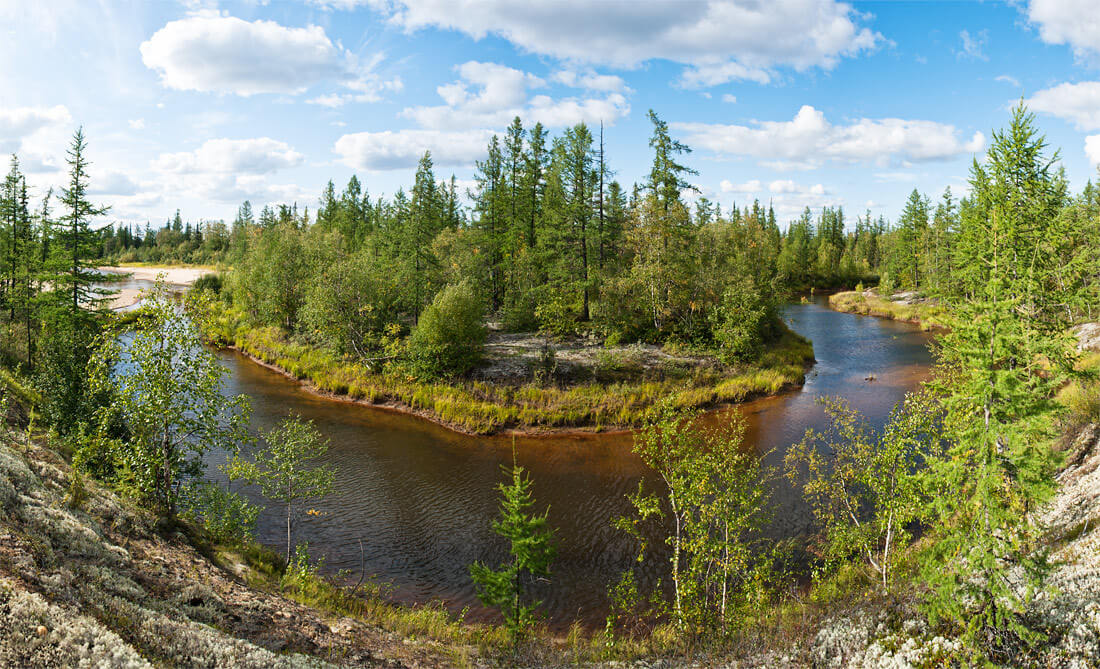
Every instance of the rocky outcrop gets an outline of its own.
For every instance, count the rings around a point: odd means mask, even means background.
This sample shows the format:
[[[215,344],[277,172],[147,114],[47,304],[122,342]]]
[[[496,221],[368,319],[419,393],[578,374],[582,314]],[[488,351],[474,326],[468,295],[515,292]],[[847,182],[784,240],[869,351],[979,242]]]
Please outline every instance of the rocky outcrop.
[[[1078,349],[1082,351],[1089,351],[1100,352],[1100,323],[1084,323],[1074,327],[1073,332],[1078,341]]]
[[[0,423],[0,667],[129,667],[174,666],[203,667],[452,666],[455,656],[425,642],[407,643],[405,637],[344,617],[333,618],[274,593],[249,587],[243,579],[197,552],[189,540],[177,532],[164,536],[153,516],[120,501],[115,495],[79,478],[56,453],[6,431]]]

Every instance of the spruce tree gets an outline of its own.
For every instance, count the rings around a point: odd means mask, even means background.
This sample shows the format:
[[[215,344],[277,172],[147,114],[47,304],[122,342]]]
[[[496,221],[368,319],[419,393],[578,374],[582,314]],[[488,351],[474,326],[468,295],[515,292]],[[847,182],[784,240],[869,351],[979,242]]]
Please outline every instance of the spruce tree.
[[[553,532],[547,525],[548,508],[540,516],[529,511],[535,502],[532,492],[532,482],[523,469],[514,462],[510,470],[502,466],[503,473],[512,482],[498,485],[501,496],[499,520],[493,522],[492,530],[509,541],[511,560],[495,570],[478,561],[469,566],[469,572],[477,588],[479,598],[484,605],[499,609],[504,617],[506,626],[513,639],[521,638],[536,621],[536,611],[541,602],[531,600],[527,591],[535,578],[548,576],[556,551],[553,545]]]
[[[962,218],[956,269],[964,294],[952,299],[950,331],[940,338],[939,368],[932,384],[944,410],[944,433],[950,446],[946,457],[933,460],[928,472],[942,524],[932,559],[926,562],[925,575],[936,591],[929,604],[933,617],[956,620],[976,647],[995,655],[1005,631],[1027,638],[1018,618],[1021,604],[1041,576],[1029,513],[1052,491],[1054,419],[1060,411],[1052,396],[1072,372],[1071,348],[1062,332],[1068,323],[1058,307],[1064,299],[1051,279],[1057,273],[1058,211],[1064,202],[1065,178],[1053,167],[1058,155],[1044,156],[1045,140],[1034,127],[1033,118],[1022,106],[1015,108],[1009,128],[994,133],[985,165],[975,160],[971,169],[972,205]],[[1013,581],[1018,566],[1027,578],[1023,584]]]
[[[87,147],[83,129],[79,128],[76,132],[67,155],[69,167],[69,180],[67,188],[62,189],[62,221],[58,228],[52,270],[55,294],[68,296],[67,312],[74,317],[80,313],[82,304],[97,306],[102,303],[105,293],[94,286],[100,278],[90,261],[98,255],[96,235],[90,226],[93,219],[106,213],[110,208],[92,204],[88,199],[89,178],[87,172],[89,164],[85,155]]]

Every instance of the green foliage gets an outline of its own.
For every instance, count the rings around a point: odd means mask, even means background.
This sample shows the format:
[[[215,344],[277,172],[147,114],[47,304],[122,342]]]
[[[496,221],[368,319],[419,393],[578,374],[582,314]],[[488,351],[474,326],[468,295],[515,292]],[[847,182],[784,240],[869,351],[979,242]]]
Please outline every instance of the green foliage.
[[[215,540],[226,545],[244,545],[254,540],[256,522],[262,507],[252,505],[239,493],[229,490],[214,482],[205,481],[190,485],[184,494],[182,503],[187,513],[199,521]]]
[[[339,260],[330,266],[322,269],[308,290],[301,311],[301,323],[304,330],[315,341],[341,354],[349,354],[361,358],[372,357],[381,347],[386,327],[397,323],[400,312],[401,291],[392,274],[388,274],[383,264],[364,254]]]
[[[409,356],[414,369],[420,377],[431,379],[462,374],[471,368],[480,358],[486,335],[486,327],[484,321],[484,306],[469,282],[445,287],[424,311],[408,342]]]
[[[1043,553],[1034,544],[1036,530],[1026,516],[1054,490],[1053,471],[1058,459],[1052,448],[1055,422],[1061,410],[1053,395],[1074,374],[1072,346],[1064,334],[1067,297],[1058,278],[1062,269],[1058,248],[1065,240],[1058,215],[1065,193],[1064,176],[1053,167],[1056,156],[1043,156],[1045,142],[1033,127],[1033,118],[1022,106],[1015,109],[1008,129],[994,133],[986,163],[974,162],[971,173],[972,202],[964,208],[955,274],[964,296],[954,298],[950,331],[941,338],[937,373],[931,385],[944,411],[944,430],[949,446],[946,456],[932,461],[927,474],[940,524],[923,574],[935,591],[928,603],[930,615],[956,623],[977,653],[998,661],[1009,660],[1020,646],[1037,641],[1019,618],[1024,604],[1040,587],[1045,565]]]
[[[733,280],[724,292],[720,304],[713,309],[710,317],[715,343],[718,347],[719,359],[726,364],[755,361],[763,349],[765,339],[775,318],[774,309],[749,280]]]
[[[63,435],[74,434],[82,425],[94,423],[94,414],[110,403],[112,393],[109,387],[91,385],[88,372],[97,340],[96,327],[82,321],[73,321],[60,312],[45,324],[39,349],[35,379],[35,388],[41,398],[39,409],[45,421]]]
[[[192,285],[191,290],[195,292],[200,292],[207,291],[220,296],[225,280],[222,274],[217,274],[211,273],[209,274],[204,274],[197,279]]]
[[[112,392],[112,404],[97,411],[101,434],[116,418],[125,425],[129,435],[124,448],[111,448],[114,469],[127,471],[136,494],[160,505],[169,515],[175,514],[181,484],[200,475],[204,467],[201,456],[212,447],[234,452],[239,445],[247,442],[248,402],[244,396],[228,398],[221,393],[222,380],[227,371],[212,353],[204,347],[196,328],[176,310],[163,283],[158,283],[141,309],[146,322],[126,343],[112,334],[103,338],[90,364],[91,390],[96,393]]]
[[[499,609],[504,617],[506,627],[512,639],[519,639],[526,635],[537,620],[538,601],[531,601],[526,592],[534,578],[548,576],[556,552],[552,542],[554,533],[547,526],[548,508],[541,516],[528,511],[535,503],[531,490],[532,485],[523,468],[514,463],[510,471],[502,467],[505,475],[511,478],[511,484],[502,483],[497,486],[501,494],[500,518],[492,523],[493,531],[509,541],[511,560],[495,570],[478,561],[469,566],[469,572],[477,588],[479,598],[485,606]]]
[[[333,466],[324,464],[309,468],[309,463],[323,457],[328,452],[328,442],[323,440],[311,423],[302,421],[298,418],[288,418],[277,427],[261,434],[266,446],[252,454],[252,462],[235,455],[226,470],[231,480],[240,480],[260,486],[261,493],[269,499],[285,506],[287,529],[286,560],[290,564],[293,521],[301,503],[322,498],[331,493],[335,478]]]
[[[801,489],[823,534],[815,547],[829,572],[850,560],[865,560],[879,575],[879,581],[884,592],[889,590],[894,561],[912,540],[914,523],[922,518],[929,501],[922,485],[922,468],[941,454],[936,407],[926,395],[909,395],[904,402],[896,406],[883,433],[878,435],[846,401],[836,398],[821,399],[831,425],[825,433],[809,430],[801,442],[791,447],[785,458],[788,477],[796,488]]]
[[[756,454],[741,450],[744,421],[736,419],[721,427],[707,428],[697,425],[697,413],[678,408],[673,402],[665,400],[654,407],[644,428],[635,435],[634,450],[659,478],[664,488],[659,492],[646,492],[642,481],[637,491],[629,496],[635,515],[617,519],[614,524],[640,541],[639,561],[644,561],[648,552],[646,523],[668,517],[672,524],[673,532],[664,539],[672,550],[669,566],[674,598],[667,608],[679,628],[693,634],[714,631],[726,632],[736,627],[748,611],[760,604],[763,593],[758,586],[771,579],[762,577],[770,569],[769,551],[763,550],[759,531],[767,518],[766,481],[771,477]]]

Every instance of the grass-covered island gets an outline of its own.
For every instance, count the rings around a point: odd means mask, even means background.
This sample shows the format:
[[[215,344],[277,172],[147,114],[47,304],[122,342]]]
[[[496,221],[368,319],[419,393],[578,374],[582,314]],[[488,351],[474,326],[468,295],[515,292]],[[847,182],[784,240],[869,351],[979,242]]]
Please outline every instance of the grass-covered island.
[[[483,353],[467,373],[439,380],[425,380],[404,366],[387,367],[321,348],[272,326],[250,327],[238,311],[218,306],[208,332],[216,345],[231,347],[258,362],[302,381],[316,391],[370,404],[406,411],[466,433],[492,433],[508,430],[535,432],[551,430],[604,430],[639,426],[656,400],[670,396],[683,408],[709,408],[776,393],[800,385],[813,361],[812,343],[777,322],[778,335],[753,363],[723,364],[713,353],[642,344],[613,346],[576,336],[559,340],[544,334],[487,333]]]

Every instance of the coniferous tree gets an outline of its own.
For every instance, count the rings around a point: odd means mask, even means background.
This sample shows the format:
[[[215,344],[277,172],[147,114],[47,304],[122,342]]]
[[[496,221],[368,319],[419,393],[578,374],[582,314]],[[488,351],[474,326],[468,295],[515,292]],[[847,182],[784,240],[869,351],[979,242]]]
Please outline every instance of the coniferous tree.
[[[1007,565],[1019,564],[1032,587],[1041,573],[1029,546],[1034,528],[1021,520],[1051,491],[1053,418],[1059,412],[1052,395],[1072,371],[1069,345],[1062,333],[1067,324],[1060,306],[1064,299],[1051,279],[1057,275],[1059,260],[1055,252],[1063,235],[1057,215],[1065,200],[1065,177],[1053,167],[1058,155],[1045,156],[1046,142],[1034,127],[1034,117],[1021,106],[1015,108],[1008,128],[994,133],[985,164],[975,160],[971,169],[971,201],[961,220],[955,270],[963,292],[951,300],[951,330],[941,338],[939,373],[933,384],[945,412],[943,429],[950,445],[947,457],[932,461],[930,480],[938,491],[937,508],[942,522],[935,560],[928,563],[925,575],[938,594],[931,602],[933,616],[957,619],[970,640],[993,653],[998,645],[996,629],[1027,635],[1015,615],[1023,593]]]
[[[547,525],[548,508],[540,516],[529,511],[535,502],[532,492],[532,483],[522,467],[513,462],[511,470],[501,467],[511,484],[498,484],[501,495],[500,518],[492,524],[493,531],[509,541],[511,560],[495,570],[478,561],[468,567],[471,577],[477,587],[479,599],[487,606],[498,608],[504,617],[506,627],[514,639],[521,638],[535,622],[537,609],[541,602],[531,601],[528,592],[534,578],[548,576],[556,553],[553,543],[553,532]]]
[[[87,173],[88,163],[85,153],[87,146],[82,127],[76,131],[68,153],[69,175],[68,187],[62,190],[62,219],[57,231],[51,275],[56,293],[68,295],[68,313],[74,320],[81,311],[81,304],[98,305],[104,297],[104,292],[95,287],[98,277],[90,260],[98,255],[96,244],[96,234],[91,228],[91,220],[106,213],[110,208],[94,205],[87,199],[89,180]]]

